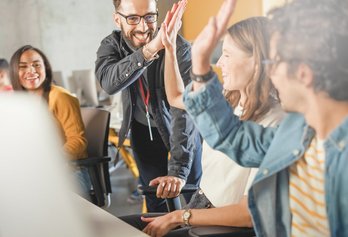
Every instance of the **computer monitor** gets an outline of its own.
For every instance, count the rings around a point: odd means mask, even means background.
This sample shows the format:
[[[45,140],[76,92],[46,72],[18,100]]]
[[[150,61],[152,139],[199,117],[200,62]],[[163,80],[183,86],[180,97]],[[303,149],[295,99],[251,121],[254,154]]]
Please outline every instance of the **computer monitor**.
[[[0,142],[1,146],[0,153],[0,185],[1,189],[0,204],[0,236],[5,237],[31,236],[40,237],[46,236],[59,237],[94,236],[91,228],[83,209],[76,204],[73,198],[78,187],[67,164],[67,159],[62,150],[63,146],[55,123],[45,104],[39,98],[28,93],[22,94],[16,92],[9,94],[0,94],[0,110],[2,114],[0,118]],[[19,131],[20,136],[16,135]]]
[[[53,71],[53,83],[58,86],[65,88],[66,88],[66,86],[64,82],[63,75],[61,71]]]
[[[78,98],[80,101],[80,105],[84,107],[91,106],[97,106],[99,105],[97,92],[96,81],[95,75],[93,70],[87,69],[89,70],[74,70],[72,73],[72,80],[74,81],[75,87],[75,93]]]

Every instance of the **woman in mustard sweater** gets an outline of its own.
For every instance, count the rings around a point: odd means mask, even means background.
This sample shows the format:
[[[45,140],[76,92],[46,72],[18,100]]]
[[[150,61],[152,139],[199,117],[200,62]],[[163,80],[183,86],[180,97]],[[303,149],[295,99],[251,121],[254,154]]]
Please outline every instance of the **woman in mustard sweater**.
[[[11,58],[10,65],[10,77],[14,91],[26,91],[42,97],[48,104],[48,108],[53,115],[59,132],[63,142],[64,151],[70,159],[74,160],[79,159],[83,159],[87,157],[87,141],[85,137],[84,126],[81,115],[79,102],[77,98],[73,96],[66,90],[58,86],[52,85],[52,68],[45,54],[40,50],[29,45],[27,45],[18,49]],[[87,169],[83,167],[77,167],[74,172],[78,180],[81,185],[84,197],[89,198],[89,192],[91,185]]]

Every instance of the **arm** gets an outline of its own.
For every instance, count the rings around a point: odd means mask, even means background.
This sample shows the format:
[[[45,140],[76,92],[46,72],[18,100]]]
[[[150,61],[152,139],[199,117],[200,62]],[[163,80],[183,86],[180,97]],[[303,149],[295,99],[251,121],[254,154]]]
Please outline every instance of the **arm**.
[[[275,133],[275,129],[271,128],[265,128],[251,122],[241,122],[238,117],[233,114],[233,110],[222,95],[222,87],[217,78],[215,73],[213,77],[208,83],[194,82],[187,87],[184,96],[184,103],[187,111],[193,119],[196,126],[203,137],[212,148],[220,151],[226,154],[242,166],[255,167],[259,166],[266,152]],[[210,57],[216,44],[225,31],[229,19],[233,12],[236,0],[225,0],[216,17],[213,17],[196,39],[192,48],[192,70],[194,74],[201,75],[205,75],[210,69]]]
[[[251,217],[248,210],[247,203],[247,199],[245,196],[238,204],[234,204],[218,208],[202,209],[191,209],[191,216],[189,220],[190,225],[195,226],[214,226],[212,225],[225,226],[248,227],[252,227],[252,222]],[[171,230],[179,226],[184,224],[182,217],[184,210],[177,210],[163,216],[150,218],[141,217],[142,221],[150,223],[142,230],[148,234],[152,236],[163,236]]]
[[[240,121],[238,116],[234,115],[233,109],[221,93],[222,87],[215,74],[215,78],[211,80],[202,88],[198,91],[192,92],[192,83],[185,89],[184,100],[185,106],[187,111],[191,116],[200,133],[204,139],[213,149],[221,151],[242,166],[251,167],[259,167],[272,141],[277,128],[264,127],[256,123],[248,121]]]
[[[184,85],[180,73],[176,52],[176,46],[177,34],[182,25],[181,20],[174,23],[174,29],[171,34],[168,31],[166,24],[162,24],[163,31],[162,36],[162,42],[165,48],[166,52],[165,57],[164,80],[165,85],[165,89],[168,101],[170,105],[177,108],[184,109],[183,99]]]
[[[210,57],[219,40],[224,34],[229,20],[233,13],[235,6],[237,0],[225,0],[219,10],[218,14],[210,19],[208,24],[204,28],[197,37],[193,45],[192,50],[192,59],[193,57],[192,66],[192,70],[193,74],[198,75],[204,75],[208,73],[210,69]],[[204,86],[205,83],[193,82],[193,90],[196,90]]]
[[[127,52],[125,50],[120,44],[120,37],[121,33],[117,31],[115,32],[103,40],[97,52],[96,68],[95,69],[96,76],[102,88],[109,94],[114,94],[127,87],[135,81],[144,71],[144,66],[147,66],[152,63],[152,61],[148,62],[145,59],[141,49],[139,49],[133,53],[125,56]]]
[[[172,48],[166,48],[165,61],[165,67],[164,71],[165,77],[165,90],[169,104],[172,106],[180,109],[184,109],[183,99],[184,85],[182,80],[177,62],[176,50]]]
[[[198,132],[192,121],[186,111],[171,106],[170,110],[171,114],[170,145],[171,149],[170,152],[171,158],[168,163],[168,176],[159,177],[151,181],[149,185],[153,186],[158,185],[157,193],[157,197],[165,198],[178,196],[181,189],[185,184],[190,171],[193,160],[196,155],[197,148],[195,143],[199,136]],[[177,49],[179,73],[182,84],[190,81],[191,58],[190,49],[190,44],[183,39],[182,37],[178,36],[178,49]]]
[[[73,159],[86,158],[87,156],[86,149],[87,151],[87,141],[85,137],[84,125],[82,120],[80,108],[78,100],[74,97],[67,94],[63,93],[59,94],[59,98],[56,98],[53,103],[53,114],[60,126],[62,130],[64,137],[64,149],[67,154]]]
[[[171,120],[170,149],[171,158],[168,164],[168,176],[159,177],[151,181],[149,185],[158,185],[157,193],[157,197],[173,197],[177,196],[184,185],[189,174],[196,151],[195,137],[198,138],[198,133],[187,113],[183,110],[175,107],[171,106],[170,110],[172,119]],[[169,14],[172,14],[170,23],[168,26],[166,23],[162,24],[162,40],[170,50],[169,54],[172,61],[166,59],[165,66],[165,87],[167,91],[172,85],[176,85],[184,87],[184,83],[187,84],[190,80],[191,59],[190,44],[177,34],[181,26],[181,19],[185,9],[187,2],[186,0],[180,2],[175,11]],[[183,108],[182,97],[182,93],[181,91],[180,102]],[[165,39],[170,37],[171,43],[170,43]],[[172,73],[175,73],[172,80],[171,81]],[[167,37],[163,37],[164,33]]]

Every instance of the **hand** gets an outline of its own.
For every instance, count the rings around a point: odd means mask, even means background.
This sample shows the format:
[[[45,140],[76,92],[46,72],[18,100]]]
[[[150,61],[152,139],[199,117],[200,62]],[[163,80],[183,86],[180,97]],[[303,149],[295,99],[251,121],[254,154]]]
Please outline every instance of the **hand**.
[[[165,235],[170,231],[180,225],[180,221],[176,220],[179,218],[180,219],[182,215],[181,215],[180,211],[175,211],[165,215],[157,217],[141,217],[142,222],[146,222],[149,224],[142,231],[149,235],[156,237],[160,237]]]
[[[171,176],[161,176],[163,177],[158,177],[150,181],[149,185],[152,186],[157,186],[157,190],[156,195],[159,198],[171,198],[175,197],[179,195],[182,188],[185,184],[186,182],[182,179],[177,177]]]
[[[161,27],[154,39],[149,43],[149,48],[156,52],[157,52],[164,48],[164,45],[162,41],[163,35],[164,34],[168,34],[174,37],[178,34],[177,33],[181,27],[181,20],[187,4],[187,0],[182,0],[177,3],[173,4],[173,6],[171,10],[167,12],[164,22],[163,22]],[[166,25],[166,29],[164,30],[162,25]]]
[[[192,67],[193,73],[199,75],[203,75],[207,73],[210,69],[210,57],[219,40],[224,33],[226,29],[229,20],[234,10],[235,6],[237,0],[225,0],[220,8],[219,12],[216,16],[211,18],[208,23],[197,37],[193,44],[192,49]]]
[[[162,24],[161,30],[162,28],[162,35],[161,33],[162,39],[162,43],[166,49],[167,50],[171,50],[176,48],[176,40],[178,32],[180,29],[182,25],[182,17],[186,8],[187,2],[187,0],[182,0],[179,4],[178,8],[176,10],[171,18],[171,20],[168,26],[168,22],[166,21],[165,20]]]

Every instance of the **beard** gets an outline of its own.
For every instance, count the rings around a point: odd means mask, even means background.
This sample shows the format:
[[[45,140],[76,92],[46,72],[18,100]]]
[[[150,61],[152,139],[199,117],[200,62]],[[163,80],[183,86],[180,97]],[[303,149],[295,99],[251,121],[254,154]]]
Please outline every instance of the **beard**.
[[[137,49],[142,47],[146,44],[150,42],[156,35],[158,32],[159,31],[151,28],[150,28],[144,32],[138,30],[134,30],[126,32],[122,24],[121,26],[121,33],[123,37],[128,44],[130,46],[134,49]]]

